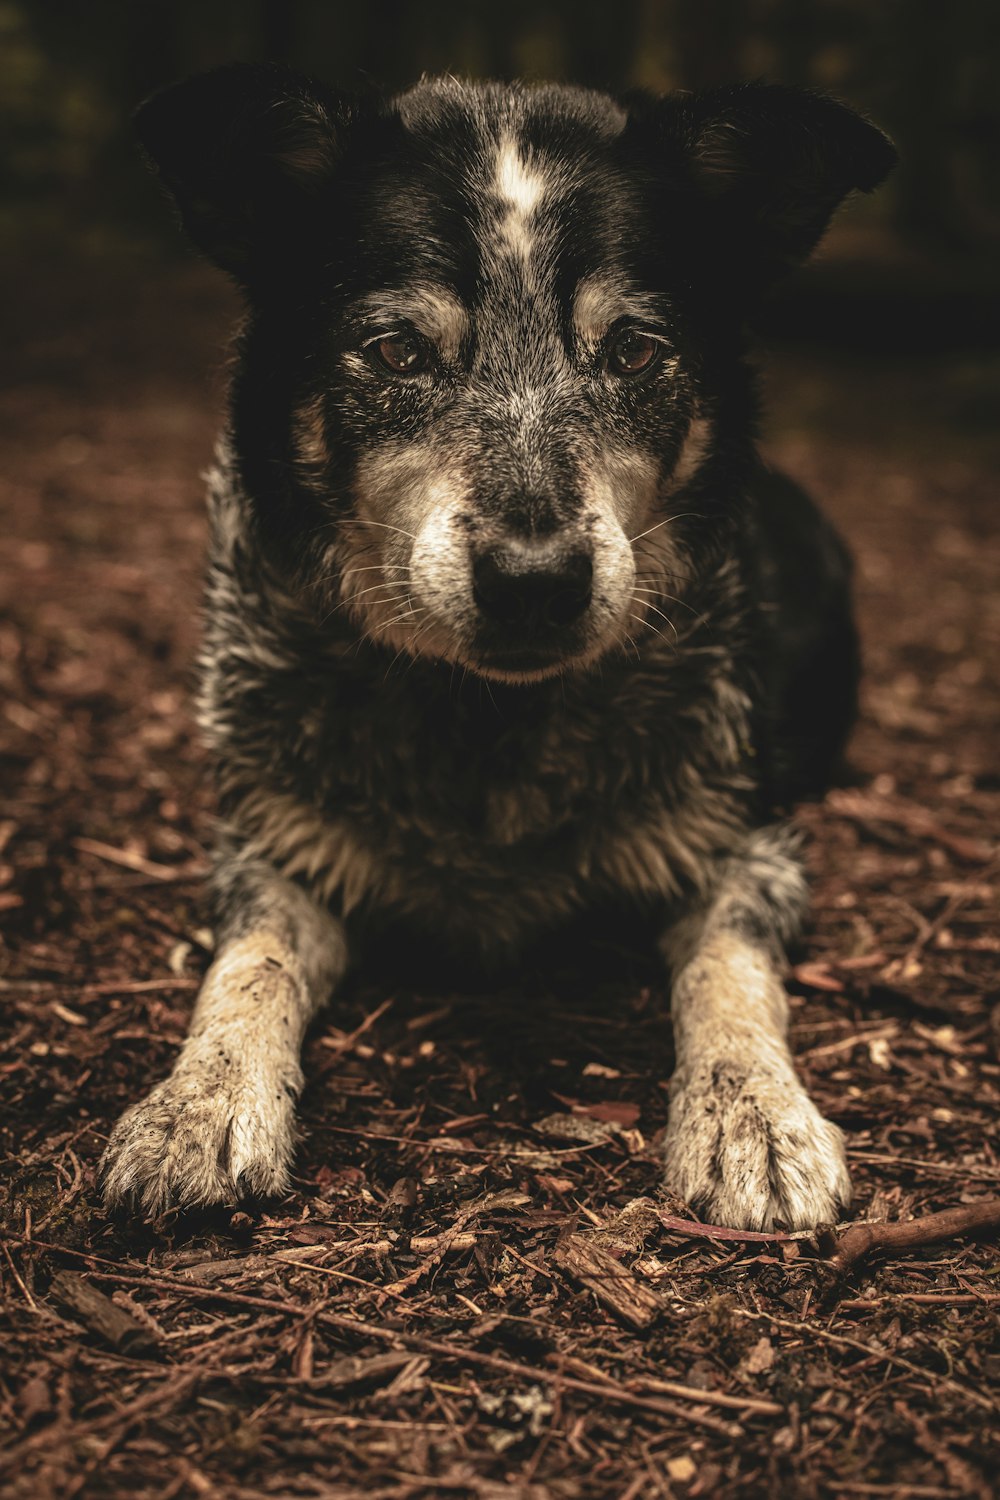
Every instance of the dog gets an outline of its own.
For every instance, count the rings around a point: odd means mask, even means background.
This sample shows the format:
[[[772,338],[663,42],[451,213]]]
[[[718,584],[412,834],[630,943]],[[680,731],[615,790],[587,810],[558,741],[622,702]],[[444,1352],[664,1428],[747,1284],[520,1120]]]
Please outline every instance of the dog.
[[[804,493],[764,467],[755,450],[756,396],[743,333],[748,313],[779,277],[809,254],[847,193],[875,189],[896,158],[879,129],[823,94],[758,83],[658,98],[568,87],[424,80],[396,98],[345,94],[278,66],[231,66],[172,85],[139,108],[137,132],[196,245],[236,280],[246,297],[226,427],[210,482],[211,545],[198,713],[217,765],[221,829],[213,879],[219,942],[173,1072],[116,1124],[101,1167],[106,1204],[147,1213],[273,1196],[287,1190],[303,1034],[347,969],[374,947],[431,946],[492,971],[559,926],[629,910],[655,939],[671,977],[676,1062],[665,1141],[665,1184],[711,1220],[740,1228],[808,1228],[834,1219],[851,1196],[842,1135],[813,1105],[793,1069],[781,969],[808,902],[798,843],[784,820],[791,800],[821,788],[836,764],[854,712],[858,663],[846,550]]]

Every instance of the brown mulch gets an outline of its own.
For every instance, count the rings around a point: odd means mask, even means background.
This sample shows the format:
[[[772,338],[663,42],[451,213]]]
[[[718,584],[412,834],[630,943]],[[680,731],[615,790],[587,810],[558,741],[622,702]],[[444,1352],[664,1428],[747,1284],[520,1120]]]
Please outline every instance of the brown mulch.
[[[204,526],[197,473],[209,460],[220,388],[217,352],[233,306],[213,274],[192,266],[37,264],[20,279],[0,413],[4,442],[0,544],[0,922],[2,1158],[0,1494],[22,1497],[616,1496],[988,1496],[998,1464],[998,1251],[989,1232],[879,1249],[836,1271],[831,1240],[713,1236],[659,1192],[657,1137],[665,1120],[671,1049],[662,988],[625,953],[584,976],[526,976],[523,988],[485,997],[354,988],[310,1036],[295,1191],[281,1204],[140,1226],[108,1222],[94,1193],[94,1168],[114,1117],[170,1067],[211,942],[198,878],[211,837],[212,800],[187,706]],[[997,854],[1000,603],[989,363],[796,354],[772,356],[770,453],[824,498],[856,547],[868,675],[850,782],[799,815],[812,837],[814,924],[790,977],[795,1054],[821,1108],[848,1131],[858,1217],[896,1224],[1000,1196]]]

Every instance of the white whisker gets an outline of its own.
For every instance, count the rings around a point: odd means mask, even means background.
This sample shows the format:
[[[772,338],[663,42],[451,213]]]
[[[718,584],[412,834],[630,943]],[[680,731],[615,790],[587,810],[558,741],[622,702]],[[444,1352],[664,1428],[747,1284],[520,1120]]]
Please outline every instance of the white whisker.
[[[379,522],[368,518],[343,518],[337,524],[342,525],[356,525],[380,527],[400,534],[414,541],[418,540],[416,534],[392,524]]]
[[[645,531],[629,539],[630,544],[633,544],[654,532],[664,526],[672,522],[691,517],[703,519],[702,513],[689,513],[681,513],[667,517]]]
[[[636,659],[641,662],[641,654],[637,645],[633,638],[625,631],[624,637],[635,653]]]
[[[661,589],[648,589],[636,587],[632,592],[637,593],[651,594],[655,598],[674,603],[688,610],[699,621],[704,619],[689,603],[667,593]]]
[[[646,629],[650,631],[669,645],[671,644],[663,632],[645,618],[630,611],[630,617],[638,621]]]
[[[418,616],[427,612],[427,605],[418,609],[408,608],[388,621],[382,622],[378,628],[383,631],[396,624],[415,619]]]
[[[341,602],[345,605],[350,604],[370,593],[383,589],[399,586],[398,583],[383,581],[354,592]],[[407,596],[405,591],[392,598],[377,602],[394,602],[395,598],[403,599]]]
[[[376,563],[346,570],[342,576],[342,583],[346,584],[347,580],[352,577],[367,571],[382,571],[385,566],[381,563]],[[400,573],[407,576],[411,571],[410,567],[400,568],[393,566],[392,569],[393,574]],[[386,581],[398,581],[394,578]]]
[[[646,602],[641,607],[652,611],[665,621],[670,627],[674,634],[675,639],[679,641],[679,634],[673,621],[661,610],[651,602]]]
[[[338,603],[322,617],[321,624],[325,624],[336,613],[354,603],[364,595],[379,589],[388,588],[394,586],[387,583],[379,583],[349,596]],[[370,603],[392,605],[400,602],[409,596],[404,592],[374,601]]]

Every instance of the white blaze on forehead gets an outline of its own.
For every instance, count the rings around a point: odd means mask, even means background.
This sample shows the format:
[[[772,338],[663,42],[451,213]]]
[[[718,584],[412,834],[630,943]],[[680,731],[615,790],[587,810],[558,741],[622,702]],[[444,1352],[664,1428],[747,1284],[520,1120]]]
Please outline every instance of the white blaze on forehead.
[[[501,138],[497,152],[494,187],[497,195],[509,208],[501,227],[502,234],[509,248],[526,262],[531,252],[531,220],[546,193],[547,183],[544,174],[523,156],[516,140],[508,134]]]
[[[496,190],[520,213],[529,214],[534,211],[545,190],[545,184],[543,176],[525,160],[516,141],[511,136],[505,136],[500,143],[497,160]]]

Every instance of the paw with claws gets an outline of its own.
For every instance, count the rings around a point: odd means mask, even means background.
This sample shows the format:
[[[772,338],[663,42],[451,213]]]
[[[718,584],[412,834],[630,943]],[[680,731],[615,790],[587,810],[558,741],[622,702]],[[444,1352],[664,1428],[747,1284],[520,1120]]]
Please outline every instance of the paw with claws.
[[[707,1220],[742,1229],[765,1230],[780,1226],[804,1230],[835,1221],[852,1196],[841,1130],[821,1116],[792,1070],[760,1071],[737,1063],[716,1060],[675,1075],[665,1145],[667,1186],[696,1208]]]
[[[156,1086],[146,1098],[128,1110],[116,1125],[101,1162],[101,1184],[108,1208],[131,1207],[153,1216],[170,1208],[192,1208],[276,1196],[286,1189],[294,1139],[294,1105],[299,1085],[298,1070],[278,1067],[266,1060],[236,1061],[217,1046],[192,1047],[190,1043],[171,1076]]]

